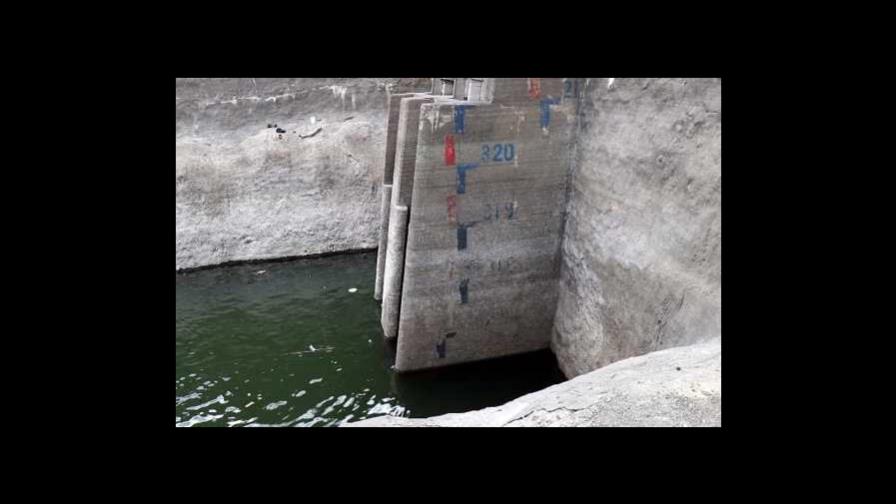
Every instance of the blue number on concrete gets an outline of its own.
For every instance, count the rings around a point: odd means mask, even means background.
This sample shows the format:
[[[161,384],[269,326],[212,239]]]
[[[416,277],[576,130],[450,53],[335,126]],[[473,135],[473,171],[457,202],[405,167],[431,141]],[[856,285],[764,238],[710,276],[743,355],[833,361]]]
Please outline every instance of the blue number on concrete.
[[[577,97],[577,88],[578,80],[572,80],[568,79],[564,81],[565,87],[564,93],[564,97]]]
[[[481,146],[481,160],[484,162],[508,162],[514,160],[515,148],[514,144],[494,144],[494,146],[484,145]]]

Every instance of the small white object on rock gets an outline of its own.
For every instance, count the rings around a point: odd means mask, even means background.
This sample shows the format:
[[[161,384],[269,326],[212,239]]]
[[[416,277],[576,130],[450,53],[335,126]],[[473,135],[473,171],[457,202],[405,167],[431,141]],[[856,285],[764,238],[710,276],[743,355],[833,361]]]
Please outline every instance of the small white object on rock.
[[[353,287],[354,288],[349,288],[348,291],[349,293],[353,293],[357,292],[358,289]]]

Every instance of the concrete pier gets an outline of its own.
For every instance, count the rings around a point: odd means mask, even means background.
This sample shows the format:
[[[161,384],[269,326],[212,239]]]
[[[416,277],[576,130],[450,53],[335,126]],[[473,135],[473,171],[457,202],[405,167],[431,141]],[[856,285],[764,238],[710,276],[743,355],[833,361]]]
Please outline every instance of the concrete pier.
[[[454,78],[450,83],[440,79],[441,91],[451,95],[401,98],[383,292],[383,328],[386,338],[398,337],[395,368],[400,371],[429,368],[548,348],[556,304],[560,259],[559,254],[574,103],[563,103],[561,79],[500,79],[495,81]],[[407,223],[396,224],[393,219],[403,218],[407,209]]]
[[[379,241],[377,259],[377,265],[374,294],[374,299],[378,300],[382,299],[384,273],[388,239],[392,186],[391,184],[383,184],[382,189],[382,198],[380,212],[381,218],[381,222],[379,234]]]
[[[374,294],[374,299],[382,300],[383,280],[391,203],[391,193],[394,169],[401,99],[416,95],[412,93],[396,93],[388,95],[387,100],[386,125],[386,137],[380,212],[380,221],[376,276]]]
[[[401,296],[403,263],[405,259],[405,241],[408,219],[408,208],[404,206],[392,206],[390,214],[389,245],[385,260],[384,279],[382,301],[381,323],[384,335],[388,339],[395,338],[398,333],[398,328]]]
[[[390,223],[386,248],[383,295],[383,328],[385,337],[389,339],[397,336],[399,305],[401,301],[401,288],[404,271],[404,252],[407,239],[407,216],[411,202],[416,162],[418,128],[421,105],[433,102],[433,97],[426,95],[416,95],[402,98],[400,102],[400,116],[397,129],[395,163],[391,196]],[[394,218],[405,219],[400,223],[392,223]]]

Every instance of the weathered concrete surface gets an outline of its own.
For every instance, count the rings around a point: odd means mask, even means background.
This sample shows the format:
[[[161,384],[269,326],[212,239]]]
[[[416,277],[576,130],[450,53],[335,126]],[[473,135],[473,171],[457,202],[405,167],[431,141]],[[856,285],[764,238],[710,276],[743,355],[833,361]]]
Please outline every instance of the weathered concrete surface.
[[[343,425],[347,427],[372,427],[395,426],[430,427],[442,426],[465,427],[674,427],[721,426],[721,337],[709,341],[689,346],[668,349],[622,360],[570,380],[518,398],[501,406],[474,411],[419,419],[388,416],[377,417]]]
[[[494,103],[488,104],[446,98],[422,105],[404,267],[395,368],[399,372],[429,368],[542,349],[550,344],[560,268],[560,241],[565,203],[570,141],[575,119],[575,101],[561,102],[562,80],[542,78],[538,93],[527,93],[527,79],[498,79]],[[501,93],[502,85],[519,90],[516,94]]]
[[[430,79],[193,79],[176,79],[176,270],[233,261],[303,255],[377,247],[387,87],[394,92],[428,90],[432,85]],[[266,125],[275,123],[287,132],[281,135]]]
[[[390,339],[397,337],[398,330],[402,283],[405,254],[405,239],[407,231],[409,208],[403,205],[392,205],[390,216],[390,221],[388,241],[390,245],[385,260],[384,277],[382,300],[381,325],[385,338]]]
[[[380,229],[374,295],[374,299],[378,300],[382,299],[384,275],[392,199],[391,192],[393,181],[401,105],[401,99],[415,95],[411,93],[391,93],[387,100],[387,120],[386,124],[385,155],[383,167],[381,207],[380,216],[381,224]]]
[[[552,347],[565,374],[572,378],[620,359],[660,349],[702,341],[721,336],[721,80],[715,79],[589,79],[582,97],[562,256],[562,268]]]
[[[381,196],[380,223],[379,238],[377,250],[377,268],[375,277],[374,300],[382,300],[383,285],[385,266],[391,208],[391,201],[392,183],[383,183],[381,190]]]
[[[397,126],[395,164],[392,175],[391,206],[389,221],[395,224],[388,228],[388,236],[384,272],[382,325],[385,338],[390,339],[397,337],[398,331],[401,290],[405,259],[405,244],[407,240],[409,209],[411,202],[416,161],[417,143],[421,105],[433,101],[432,95],[417,95],[401,99],[399,119]]]

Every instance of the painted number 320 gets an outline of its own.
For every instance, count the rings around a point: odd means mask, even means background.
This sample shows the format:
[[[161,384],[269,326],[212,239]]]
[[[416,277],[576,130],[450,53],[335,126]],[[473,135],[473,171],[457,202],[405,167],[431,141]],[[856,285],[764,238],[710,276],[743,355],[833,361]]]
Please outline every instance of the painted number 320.
[[[512,161],[514,158],[515,148],[513,144],[496,144],[492,146],[486,145],[482,145],[482,162],[501,162]]]

